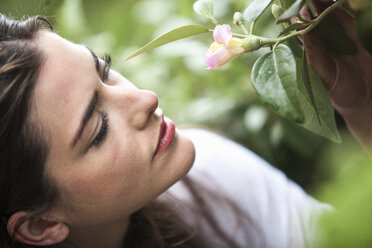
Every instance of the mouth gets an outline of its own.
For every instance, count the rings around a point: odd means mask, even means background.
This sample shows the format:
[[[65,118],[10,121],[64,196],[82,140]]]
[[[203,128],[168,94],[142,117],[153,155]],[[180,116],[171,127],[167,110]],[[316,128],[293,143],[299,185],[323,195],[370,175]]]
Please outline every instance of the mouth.
[[[160,126],[159,137],[158,143],[157,147],[153,156],[155,158],[168,148],[172,142],[175,136],[175,126],[173,122],[169,119],[164,117],[164,115],[162,115],[162,122]]]

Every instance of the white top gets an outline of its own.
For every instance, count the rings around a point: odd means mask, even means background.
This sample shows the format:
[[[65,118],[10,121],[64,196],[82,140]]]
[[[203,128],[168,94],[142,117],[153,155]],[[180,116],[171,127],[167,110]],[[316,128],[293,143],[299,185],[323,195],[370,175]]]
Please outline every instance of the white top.
[[[315,247],[316,225],[316,218],[322,212],[331,210],[330,206],[321,203],[305,193],[298,185],[288,179],[282,172],[271,166],[251,151],[236,143],[208,131],[197,129],[190,129],[180,131],[193,141],[196,152],[195,162],[188,175],[193,179],[229,198],[239,206],[243,213],[251,218],[252,228],[251,235],[247,238],[246,231],[239,229],[239,221],[220,204],[212,204],[214,215],[227,233],[243,247],[282,247],[288,248]],[[168,190],[173,196],[184,202],[192,201],[189,193],[182,182],[178,182]],[[186,221],[192,223],[200,220],[195,219],[182,210]],[[221,247],[216,240],[216,247]]]

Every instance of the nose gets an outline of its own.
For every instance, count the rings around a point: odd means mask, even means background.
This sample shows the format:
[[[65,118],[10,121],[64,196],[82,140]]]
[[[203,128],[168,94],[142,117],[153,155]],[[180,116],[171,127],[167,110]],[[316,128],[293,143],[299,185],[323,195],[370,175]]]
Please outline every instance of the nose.
[[[131,119],[131,123],[136,129],[140,130],[146,127],[149,121],[150,121],[158,107],[159,101],[158,97],[154,92],[147,90],[139,90],[139,94],[140,100],[139,98],[138,112],[135,113],[132,120]]]
[[[153,116],[155,111],[158,107],[159,101],[157,95],[151,91],[134,88],[111,88],[112,92],[108,96],[108,101],[112,103],[110,107],[113,111],[117,112],[121,117],[125,119],[128,124],[138,130],[144,129]]]

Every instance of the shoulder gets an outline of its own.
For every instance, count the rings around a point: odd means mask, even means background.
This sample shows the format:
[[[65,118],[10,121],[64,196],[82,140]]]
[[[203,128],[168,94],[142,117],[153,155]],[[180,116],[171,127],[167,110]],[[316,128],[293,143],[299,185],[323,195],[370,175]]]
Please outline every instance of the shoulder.
[[[270,181],[277,180],[287,181],[286,176],[280,171],[269,164],[255,153],[243,146],[220,135],[206,130],[198,129],[190,129],[186,130],[182,130],[182,133],[191,139],[194,144],[196,153],[194,165],[190,172],[190,176],[198,176],[198,174],[207,174],[217,180],[222,180],[221,184],[229,184],[244,181],[244,184],[255,184],[253,185],[265,184]]]
[[[181,132],[193,141],[196,152],[195,163],[189,173],[191,178],[211,189],[230,198],[235,203],[262,228],[264,239],[268,241],[267,245],[282,245],[278,247],[303,247],[311,241],[315,231],[315,217],[331,208],[317,201],[296,184],[287,178],[285,174],[272,166],[248,149],[224,137],[208,131],[199,129],[189,129]],[[182,183],[177,183],[169,191],[178,198],[188,201],[192,198]],[[214,211],[222,212],[217,205]],[[228,223],[228,219],[221,222]]]
[[[194,144],[196,152],[196,163],[209,162],[226,162],[226,160],[233,162],[236,164],[249,163],[253,164],[262,163],[266,163],[264,160],[248,149],[239,144],[220,135],[207,130],[199,129],[186,129],[181,131],[185,136],[189,137]]]

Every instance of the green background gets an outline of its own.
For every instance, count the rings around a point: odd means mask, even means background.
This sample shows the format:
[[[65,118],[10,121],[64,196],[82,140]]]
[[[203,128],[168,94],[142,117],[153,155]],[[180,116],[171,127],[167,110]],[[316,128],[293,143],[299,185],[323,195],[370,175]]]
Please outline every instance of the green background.
[[[331,235],[324,231],[325,240],[329,236],[328,247],[370,247],[372,243],[371,210],[372,196],[367,193],[372,191],[372,178],[365,177],[372,174],[370,161],[357,143],[348,132],[342,119],[336,114],[336,119],[343,140],[343,144],[335,144],[271,113],[258,99],[250,81],[252,67],[255,60],[261,55],[267,52],[267,48],[239,57],[221,69],[207,72],[204,62],[204,53],[213,39],[211,34],[203,34],[167,45],[123,63],[122,59],[160,34],[173,28],[186,24],[198,23],[214,28],[209,22],[193,12],[192,5],[194,1],[186,0],[12,0],[0,0],[0,12],[14,18],[20,18],[24,16],[43,15],[53,24],[57,33],[75,42],[87,44],[95,50],[98,55],[111,54],[113,61],[113,67],[139,87],[154,91],[160,97],[160,106],[169,117],[180,127],[204,127],[222,134],[240,143],[256,152],[274,166],[282,170],[292,179],[318,198],[333,205],[341,210],[324,221],[326,229]],[[232,16],[235,11],[243,11],[250,1],[236,0],[218,0],[215,12],[220,23],[232,24]],[[357,30],[367,49],[372,50],[372,28],[371,7],[357,13]],[[270,10],[266,10],[256,25],[255,32],[266,37],[274,37],[280,33],[282,27],[275,25]],[[300,51],[293,40],[290,45],[298,55]],[[234,26],[233,31],[240,31]]]

